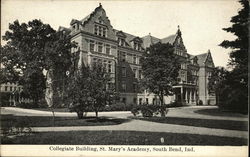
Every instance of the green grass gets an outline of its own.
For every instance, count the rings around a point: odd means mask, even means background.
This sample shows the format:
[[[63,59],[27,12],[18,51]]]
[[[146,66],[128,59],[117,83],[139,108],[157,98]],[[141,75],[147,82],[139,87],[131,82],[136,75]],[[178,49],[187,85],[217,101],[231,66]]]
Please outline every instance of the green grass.
[[[13,138],[2,138],[2,144],[56,144],[79,145],[212,145],[210,146],[217,145],[222,146],[226,145],[235,146],[247,145],[247,139],[215,136],[192,134],[169,133],[149,132],[125,131],[71,131],[69,132],[53,132],[35,133],[29,136],[21,136]],[[163,136],[165,142],[161,144],[160,140]]]
[[[130,121],[127,119],[114,118],[104,117],[99,117],[99,119],[97,121],[95,117],[86,117],[83,119],[79,119],[76,117],[55,117],[55,126],[93,126],[112,125],[116,125]],[[16,124],[22,124],[23,126],[30,127],[48,127],[53,126],[53,119],[50,115],[50,117],[44,116],[21,116],[5,115],[1,115],[1,127],[12,126],[13,126]]]
[[[242,121],[224,120],[204,119],[190,118],[172,117],[164,117],[166,118],[158,117],[152,117],[148,118],[144,117],[145,118],[137,117],[130,117],[133,119],[137,119],[141,120],[154,122],[158,123],[173,124],[190,126],[201,127],[209,128],[224,129],[233,130],[248,131],[248,122],[246,121]]]

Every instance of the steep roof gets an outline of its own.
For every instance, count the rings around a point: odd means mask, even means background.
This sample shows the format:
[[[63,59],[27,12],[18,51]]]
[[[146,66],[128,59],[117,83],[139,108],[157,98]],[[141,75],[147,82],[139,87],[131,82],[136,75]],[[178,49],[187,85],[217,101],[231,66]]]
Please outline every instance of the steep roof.
[[[127,44],[131,47],[132,47],[132,46],[130,41],[137,37],[139,37],[122,31],[122,34],[123,32],[126,37],[125,40]],[[115,32],[115,33],[119,32],[119,30],[113,29]]]
[[[206,60],[208,53],[205,53],[197,55],[196,56],[198,59],[197,63],[200,65],[204,65],[204,63]]]
[[[150,46],[151,44],[155,44],[156,43],[161,42],[161,40],[157,38],[152,36],[149,34],[149,35],[142,37],[143,43],[143,47],[146,48]]]
[[[165,38],[161,39],[162,43],[168,43],[173,44],[177,36],[177,34],[172,34],[174,35],[171,35]]]
[[[104,13],[105,11],[102,7],[101,3],[98,4],[100,5],[96,8],[94,8],[96,9],[84,18],[81,20],[79,21],[81,21],[83,25],[95,14],[96,14],[96,13],[99,9],[103,9]]]
[[[59,26],[58,31],[64,31],[68,34],[72,31],[68,28],[61,26]]]

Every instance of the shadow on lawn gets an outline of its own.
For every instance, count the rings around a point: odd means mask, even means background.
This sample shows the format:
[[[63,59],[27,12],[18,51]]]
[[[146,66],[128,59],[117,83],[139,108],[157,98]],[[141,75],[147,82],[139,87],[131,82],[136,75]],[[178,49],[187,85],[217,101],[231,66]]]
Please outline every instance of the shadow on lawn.
[[[136,119],[154,122],[159,123],[171,124],[182,125],[199,127],[212,128],[220,129],[237,130],[244,131],[248,131],[248,122],[246,121],[241,121],[225,120],[221,120],[203,119],[190,118],[172,117],[164,117],[166,118],[156,117],[146,118],[132,117],[132,119]]]
[[[218,108],[212,108],[210,109],[202,109],[194,111],[194,113],[202,114],[205,115],[216,116],[231,117],[247,117],[247,115],[239,113],[235,113],[227,111],[224,111]]]
[[[77,117],[55,117],[55,126],[96,126],[113,125],[117,125],[131,121],[129,119],[125,119],[108,117],[100,117],[97,119],[94,117],[86,117],[82,119],[78,119]],[[1,127],[4,127],[8,125],[13,125],[17,123],[21,123],[26,125],[24,126],[33,127],[52,127],[53,125],[53,117],[37,116],[16,116],[12,115],[8,114],[10,115],[1,115]]]
[[[53,144],[60,145],[64,144],[69,145],[189,145],[224,146],[238,146],[247,145],[247,139],[242,138],[226,137],[205,135],[193,134],[175,133],[153,132],[126,131],[113,131],[79,131],[57,132],[51,132],[35,133],[29,136],[19,136],[15,138],[10,138],[6,137],[0,142],[3,144]],[[161,140],[164,139],[164,141]]]

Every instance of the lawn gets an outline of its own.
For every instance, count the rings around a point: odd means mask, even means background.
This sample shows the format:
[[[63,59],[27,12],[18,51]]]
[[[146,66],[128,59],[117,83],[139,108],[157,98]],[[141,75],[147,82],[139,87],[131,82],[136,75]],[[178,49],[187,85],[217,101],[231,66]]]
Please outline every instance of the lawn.
[[[67,108],[57,108],[53,109],[55,112],[69,112],[69,109]],[[52,109],[50,108],[32,108],[32,110],[46,111],[51,112],[52,112]]]
[[[86,117],[83,119],[79,119],[76,117],[55,117],[55,126],[95,126],[112,125],[116,125],[130,121],[127,119],[114,118],[106,117],[99,117],[99,119],[97,121],[95,117]],[[46,127],[53,126],[53,117],[39,116],[21,116],[5,115],[1,115],[1,127],[12,126],[18,125],[22,125],[28,127]]]
[[[235,146],[247,145],[247,139],[215,136],[204,135],[192,134],[168,133],[154,132],[149,132],[127,131],[71,131],[67,132],[53,132],[35,133],[31,135],[27,136],[21,136],[13,138],[8,138],[6,137],[2,138],[2,144],[57,144],[78,145],[204,145]],[[164,143],[161,143],[161,138],[164,138]]]
[[[154,122],[158,123],[173,124],[190,126],[201,127],[209,128],[224,129],[233,130],[248,131],[248,122],[246,121],[242,121],[224,120],[204,119],[191,118],[171,117],[164,117],[166,118],[158,117],[143,118],[141,117],[130,117],[133,119],[137,119],[141,120]]]

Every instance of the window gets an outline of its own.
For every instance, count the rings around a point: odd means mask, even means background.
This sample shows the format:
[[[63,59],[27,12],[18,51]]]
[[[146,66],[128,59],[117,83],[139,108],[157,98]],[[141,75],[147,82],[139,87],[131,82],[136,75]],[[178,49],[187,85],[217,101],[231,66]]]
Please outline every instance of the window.
[[[121,61],[124,62],[126,61],[126,53],[125,52],[121,52]]]
[[[106,37],[106,31],[107,33],[106,28],[103,27],[103,32],[102,36],[105,37]]]
[[[142,98],[139,98],[139,105],[142,105]]]
[[[110,61],[108,61],[108,72],[111,73],[112,71],[112,62]]]
[[[103,66],[106,72],[107,72],[107,61],[105,59],[103,62]]]
[[[138,48],[138,43],[134,42],[134,49],[137,50]]]
[[[134,98],[133,101],[134,104],[137,104],[137,98]]]
[[[155,105],[157,103],[155,101],[157,100],[154,98],[152,100],[152,104]]]
[[[186,69],[186,64],[184,63],[181,64],[181,69]]]
[[[122,67],[122,77],[126,77],[126,67]]]
[[[177,82],[181,82],[181,78],[179,76],[177,79]]]
[[[99,26],[98,25],[99,30],[98,28],[98,35],[101,36],[102,36],[102,32],[103,28]]]
[[[5,91],[9,90],[8,89],[8,86],[5,86]]]
[[[135,54],[134,56],[133,54],[133,63],[136,64],[136,59],[137,59]]]
[[[107,89],[110,90],[112,90],[113,86],[112,83],[108,83],[107,85]]]
[[[213,73],[209,72],[207,74],[208,77],[211,77],[211,74]]]
[[[10,87],[10,91],[12,91],[12,87]]]
[[[121,38],[118,38],[118,44],[121,46],[125,46],[125,39]]]
[[[133,83],[133,91],[136,92],[137,92],[137,84],[135,83]]]
[[[98,35],[98,27],[99,26],[95,25],[94,32],[94,34]]]
[[[125,105],[126,103],[126,98],[122,98],[122,101]]]
[[[98,23],[103,24],[104,23],[101,18],[99,18]]]
[[[148,98],[146,98],[146,104],[150,104],[147,102],[149,102]]]
[[[98,46],[98,52],[102,53],[103,49],[103,43],[100,43],[99,41]]]
[[[72,26],[74,30],[78,30],[79,29],[79,25],[77,23]]]
[[[94,52],[95,44],[95,42],[91,40],[90,41],[89,45],[90,43],[89,48],[90,53],[91,52]]]
[[[142,79],[142,72],[143,71],[139,70],[139,79]]]
[[[106,44],[106,54],[110,55],[110,51],[111,51],[110,45]]]
[[[93,61],[93,63],[94,68],[97,64],[97,58],[93,58],[92,63]]]
[[[133,69],[134,77],[137,78],[137,69]]]
[[[122,91],[125,92],[126,90],[126,84],[124,83],[122,83]]]
[[[105,27],[97,25],[95,25],[94,30],[94,34],[97,35],[104,37],[106,37],[107,33],[107,29]]]

